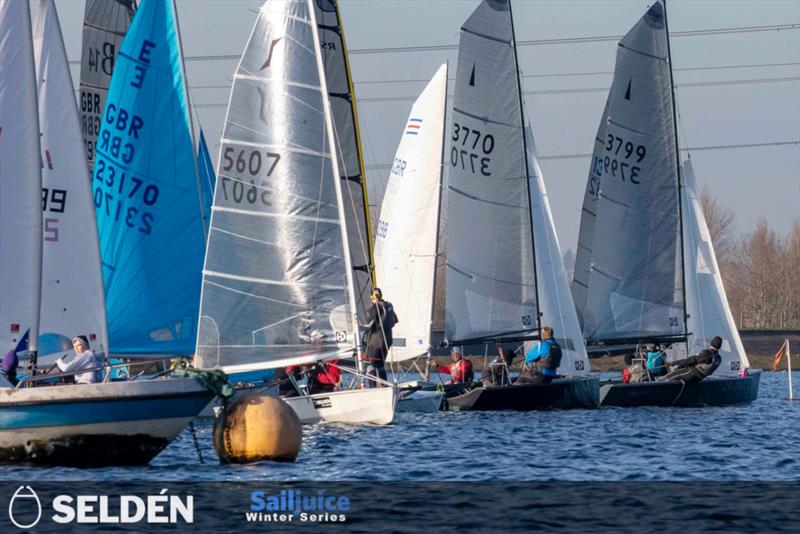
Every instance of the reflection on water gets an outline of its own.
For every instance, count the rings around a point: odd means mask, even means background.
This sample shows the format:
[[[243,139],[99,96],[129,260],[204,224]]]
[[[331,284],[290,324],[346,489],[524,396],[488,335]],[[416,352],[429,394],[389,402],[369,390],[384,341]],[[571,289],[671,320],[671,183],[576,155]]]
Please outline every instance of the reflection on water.
[[[14,480],[382,480],[473,480],[477,479],[550,480],[797,480],[800,470],[796,444],[790,441],[800,426],[800,402],[787,402],[787,373],[763,373],[758,400],[751,405],[721,408],[604,408],[596,410],[529,412],[398,414],[393,424],[385,427],[370,426],[320,425],[304,427],[303,449],[295,464],[265,462],[243,466],[219,465],[213,448],[211,420],[197,422],[196,427],[206,464],[200,464],[188,429],[147,467],[128,468],[74,469],[6,466],[1,469],[3,479]],[[800,385],[800,373],[795,373],[795,383]]]

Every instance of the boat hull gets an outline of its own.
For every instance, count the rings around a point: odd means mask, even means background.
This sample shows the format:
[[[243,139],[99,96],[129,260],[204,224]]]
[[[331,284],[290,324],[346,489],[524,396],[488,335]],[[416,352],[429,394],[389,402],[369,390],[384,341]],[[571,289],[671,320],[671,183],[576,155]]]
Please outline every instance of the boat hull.
[[[596,408],[599,404],[599,380],[593,377],[559,379],[547,384],[520,384],[486,387],[477,387],[446,399],[446,409],[450,411],[498,411],[505,410],[528,411],[546,409]]]
[[[434,413],[439,411],[442,405],[444,398],[444,392],[420,390],[413,392],[397,401],[396,408],[396,413],[407,413],[411,412],[418,413]]]
[[[314,424],[319,422],[353,424],[369,424],[384,425],[389,424],[393,421],[395,410],[395,389],[391,387],[356,389],[339,391],[303,396],[283,398],[300,418],[302,424]]]
[[[73,385],[15,389],[0,389],[0,463],[29,463],[84,467],[146,464],[175,439],[214,395],[193,379],[163,379],[83,385]]]
[[[623,384],[619,382],[607,382],[600,386],[600,401],[602,406],[635,407],[640,406],[685,407],[723,406],[727,405],[746,404],[757,400],[761,371],[753,371],[746,377],[729,377],[711,378],[695,383],[686,384],[682,382],[650,382],[638,384]]]

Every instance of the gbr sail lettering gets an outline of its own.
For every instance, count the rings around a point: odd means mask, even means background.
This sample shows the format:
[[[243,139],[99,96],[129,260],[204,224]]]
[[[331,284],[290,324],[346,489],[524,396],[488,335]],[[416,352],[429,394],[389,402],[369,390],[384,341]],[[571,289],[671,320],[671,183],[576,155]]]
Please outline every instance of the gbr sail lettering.
[[[145,235],[152,235],[155,218],[153,210],[159,199],[160,193],[158,185],[142,174],[131,171],[130,166],[136,155],[136,146],[146,125],[141,117],[112,102],[108,101],[103,118],[104,128],[97,143],[96,150],[97,160],[94,171],[94,198],[95,206],[99,213],[111,218],[117,224],[124,224],[127,228]],[[137,58],[130,86],[138,90],[142,87],[155,43],[144,39]]]

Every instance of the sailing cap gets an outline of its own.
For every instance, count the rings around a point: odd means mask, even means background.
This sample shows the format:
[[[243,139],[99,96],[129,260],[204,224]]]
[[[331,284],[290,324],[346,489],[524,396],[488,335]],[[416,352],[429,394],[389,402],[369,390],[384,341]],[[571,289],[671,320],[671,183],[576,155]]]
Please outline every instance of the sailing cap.
[[[453,346],[451,349],[451,353],[453,354],[457,353],[461,354],[462,352],[461,347],[459,346]]]

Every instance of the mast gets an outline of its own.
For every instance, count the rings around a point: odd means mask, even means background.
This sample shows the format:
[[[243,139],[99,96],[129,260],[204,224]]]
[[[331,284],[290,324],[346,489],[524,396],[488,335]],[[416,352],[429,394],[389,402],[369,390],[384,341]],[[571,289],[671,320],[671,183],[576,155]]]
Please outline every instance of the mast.
[[[346,276],[348,287],[348,292],[351,304],[351,315],[353,334],[354,357],[360,371],[362,366],[358,355],[360,342],[358,321],[357,317],[355,288],[352,263],[344,209],[344,202],[339,172],[338,159],[333,128],[332,112],[327,88],[325,68],[323,62],[313,0],[307,0],[307,4],[311,23],[316,61],[319,75],[324,115],[324,120],[331,158],[336,195],[338,206],[339,222],[342,237]]]
[[[438,271],[439,251],[441,223],[441,211],[443,191],[443,179],[445,163],[446,128],[447,106],[447,83],[449,72],[449,61],[447,61],[445,71],[444,112],[442,134],[438,199],[438,205],[434,252],[434,263],[433,268],[431,312],[429,324],[429,341],[428,354],[432,353],[431,336],[433,329],[433,314],[435,306],[436,284]]]
[[[336,31],[339,35],[342,45],[342,53],[345,66],[345,74],[347,81],[353,119],[353,125],[356,141],[356,149],[358,157],[360,183],[364,205],[364,216],[367,234],[367,241],[366,248],[368,264],[367,269],[373,288],[376,286],[373,237],[371,225],[371,217],[369,211],[368,193],[366,185],[366,176],[361,145],[361,140],[354,88],[351,75],[345,35],[337,0],[333,0],[337,22],[337,26]]]
[[[179,52],[183,78],[183,86],[187,107],[187,113],[189,121],[193,158],[193,163],[196,185],[199,212],[205,241],[208,236],[208,224],[204,217],[204,211],[202,193],[203,192],[197,159],[197,144],[195,136],[192,114],[192,109],[188,87],[188,80],[186,71],[178,13],[176,1],[172,0]]]
[[[670,88],[673,122],[673,128],[675,143],[676,170],[679,223],[679,231],[681,262],[682,290],[683,319],[684,327],[684,337],[688,339],[688,317],[686,299],[686,282],[683,219],[682,193],[681,168],[679,145],[677,131],[677,120],[676,105],[673,76],[673,69],[670,44],[669,31],[666,0],[664,0],[664,16],[667,48],[670,83]]]
[[[533,258],[533,269],[536,303],[536,321],[537,331],[541,332],[541,312],[539,302],[539,295],[536,253],[533,225],[531,214],[532,212],[529,164],[527,154],[527,146],[524,133],[525,122],[524,111],[522,104],[522,94],[516,45],[516,41],[511,3],[509,0],[509,15],[511,23],[512,41],[513,56],[514,56],[518,96],[520,104],[520,127],[523,131],[522,139],[525,170],[525,176],[527,192],[528,218],[531,241],[531,250]]]

